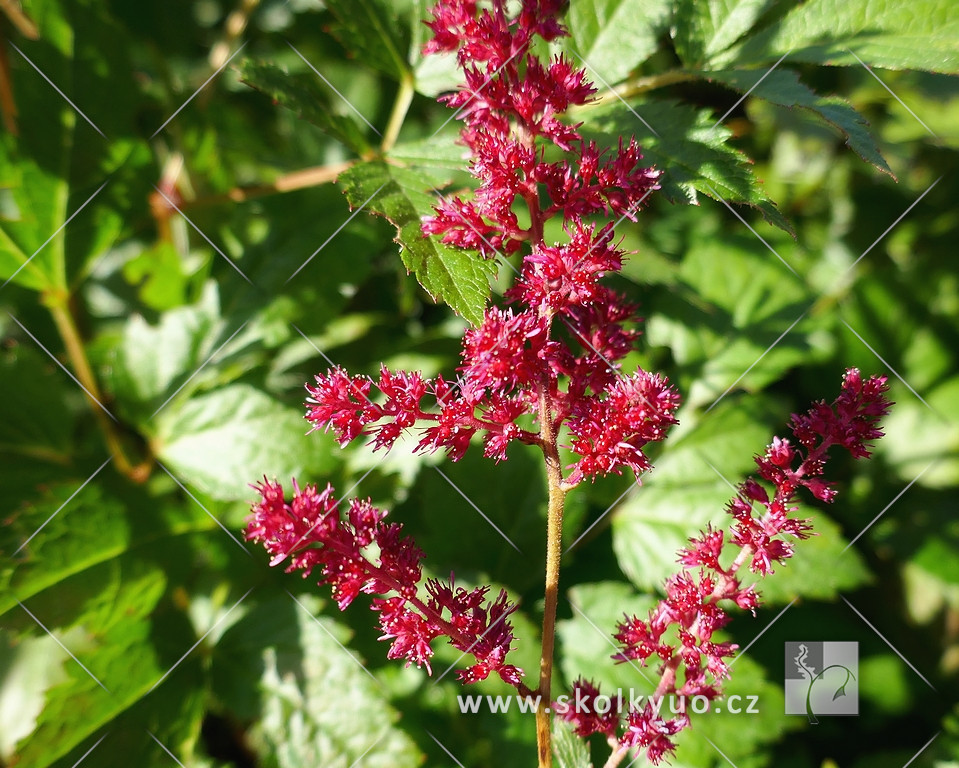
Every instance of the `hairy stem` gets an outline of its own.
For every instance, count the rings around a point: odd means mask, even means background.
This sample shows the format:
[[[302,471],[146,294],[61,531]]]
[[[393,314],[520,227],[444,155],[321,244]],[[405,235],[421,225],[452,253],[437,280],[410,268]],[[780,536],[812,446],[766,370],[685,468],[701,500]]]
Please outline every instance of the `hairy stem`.
[[[555,638],[555,626],[559,589],[560,563],[562,552],[562,530],[565,493],[558,450],[556,429],[553,419],[548,386],[544,384],[540,389],[539,417],[541,428],[542,444],[546,465],[549,495],[548,506],[545,591],[539,687],[540,702],[536,714],[538,761],[539,768],[550,768],[552,762],[550,721],[551,683]]]
[[[76,377],[83,389],[112,458],[115,466],[119,472],[135,482],[144,482],[149,474],[151,463],[147,461],[135,466],[127,457],[124,451],[120,434],[115,421],[102,404],[103,396],[90,364],[75,320],[69,309],[69,299],[67,294],[54,296],[47,295],[45,299],[65,347]]]

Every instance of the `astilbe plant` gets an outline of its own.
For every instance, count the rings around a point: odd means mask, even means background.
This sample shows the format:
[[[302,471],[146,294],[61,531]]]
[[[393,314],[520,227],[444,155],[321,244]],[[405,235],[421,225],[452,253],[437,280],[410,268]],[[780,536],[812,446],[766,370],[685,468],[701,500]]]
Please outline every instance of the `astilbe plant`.
[[[658,171],[645,167],[634,139],[605,152],[559,118],[570,106],[588,103],[593,91],[583,71],[561,56],[544,63],[530,51],[536,37],[548,41],[566,33],[557,19],[561,0],[525,0],[517,17],[510,17],[502,0],[483,8],[468,0],[445,0],[434,8],[427,53],[455,53],[466,82],[460,90],[442,98],[464,123],[461,135],[479,185],[473,196],[444,199],[423,222],[423,232],[488,258],[522,252],[521,273],[506,295],[511,307],[488,309],[481,326],[465,331],[459,375],[455,380],[381,368],[376,380],[333,367],[308,386],[307,418],[315,429],[331,428],[341,446],[367,436],[374,449],[390,449],[402,434],[419,428],[418,452],[444,450],[454,462],[481,436],[484,455],[500,462],[513,441],[538,446],[544,455],[549,493],[541,664],[535,689],[523,684],[523,672],[507,660],[514,641],[509,615],[516,610],[503,590],[493,598],[488,587],[469,589],[433,578],[421,585],[423,554],[395,521],[367,501],[352,499],[343,512],[332,488],[293,485],[291,501],[278,483],[264,479],[245,535],[271,552],[271,564],[320,575],[342,611],[361,593],[370,594],[391,657],[429,669],[435,640],[443,638],[473,661],[457,674],[464,684],[497,675],[524,695],[540,697],[536,717],[539,766],[551,765],[549,712],[564,498],[579,483],[626,470],[639,476],[652,468],[645,447],[666,437],[681,399],[663,375],[639,369],[626,375],[620,366],[639,334],[630,324],[636,308],[600,281],[621,269],[625,254],[616,243],[612,225],[586,221],[591,214],[634,220],[643,201],[657,188]],[[791,422],[794,441],[776,439],[757,460],[759,478],[745,481],[728,507],[733,520],[728,531],[708,529],[679,554],[682,570],[666,583],[666,597],[646,618],[625,617],[614,634],[621,648],[616,660],[658,661],[660,680],[655,695],[720,696],[734,644],[714,641],[712,635],[729,621],[729,605],[755,611],[760,595],[738,575],[743,565],[763,577],[792,555],[792,541],[810,536],[809,522],[793,516],[801,486],[822,501],[832,501],[836,491],[822,477],[829,447],[838,446],[864,458],[888,407],[884,377],[864,379],[851,368],[833,405],[820,403]],[[667,720],[649,705],[639,711],[596,713],[587,704],[600,692],[586,680],[573,683],[585,706],[561,712],[581,736],[604,733],[612,749],[609,766],[642,749],[654,764],[673,751],[672,736],[688,724],[687,713]],[[567,236],[563,243],[546,243],[543,225],[559,216]],[[562,439],[576,459],[564,468],[559,452]],[[725,544],[739,551],[723,566]],[[516,208],[525,209],[529,223],[521,224]]]

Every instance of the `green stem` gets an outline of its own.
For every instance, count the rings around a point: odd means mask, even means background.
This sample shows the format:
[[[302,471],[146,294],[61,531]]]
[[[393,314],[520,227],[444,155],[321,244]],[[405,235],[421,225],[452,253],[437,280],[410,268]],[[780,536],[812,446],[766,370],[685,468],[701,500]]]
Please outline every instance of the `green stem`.
[[[385,129],[381,145],[381,151],[386,154],[395,144],[404,121],[415,92],[415,84],[412,72],[406,71],[399,84],[399,88],[388,123]]]
[[[151,462],[146,461],[138,465],[132,464],[125,454],[117,425],[101,406],[103,396],[86,354],[86,350],[74,318],[68,307],[69,299],[67,294],[48,295],[44,297],[60,335],[77,379],[83,388],[106,444],[118,471],[135,482],[144,482],[150,473]]]
[[[591,101],[587,104],[570,109],[568,114],[573,114],[614,101],[627,100],[642,93],[678,83],[696,80],[698,76],[694,73],[678,70],[671,70],[660,74],[632,79],[610,89],[601,92]]]

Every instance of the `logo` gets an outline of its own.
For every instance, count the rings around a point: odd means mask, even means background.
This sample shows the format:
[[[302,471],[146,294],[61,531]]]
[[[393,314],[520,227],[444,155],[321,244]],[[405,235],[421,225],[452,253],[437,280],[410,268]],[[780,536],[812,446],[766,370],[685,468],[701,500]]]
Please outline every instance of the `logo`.
[[[817,724],[819,716],[845,716],[858,715],[858,642],[819,641],[785,642],[785,715],[806,715],[811,724]]]

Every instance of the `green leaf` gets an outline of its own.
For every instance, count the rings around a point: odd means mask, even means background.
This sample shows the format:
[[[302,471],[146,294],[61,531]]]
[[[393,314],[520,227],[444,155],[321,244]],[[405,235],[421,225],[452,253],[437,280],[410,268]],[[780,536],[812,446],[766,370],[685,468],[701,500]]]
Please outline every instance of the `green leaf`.
[[[364,134],[364,129],[353,115],[336,113],[328,92],[320,86],[319,78],[312,72],[288,73],[274,64],[246,59],[240,69],[240,77],[243,82],[272,99],[276,103],[292,111],[360,155],[367,153],[371,148]]]
[[[628,496],[613,512],[613,547],[622,570],[638,588],[646,590],[661,590],[665,579],[677,571],[677,552],[708,523],[724,528],[729,520],[724,508],[734,492],[727,482],[734,485],[753,469],[753,455],[763,450],[770,438],[765,422],[768,417],[756,397],[734,403],[727,399],[705,416],[699,424],[687,425],[683,432],[669,436],[663,454],[642,487]]]
[[[655,688],[656,680],[654,670],[630,663],[617,664],[611,657],[620,650],[613,637],[618,622],[623,621],[624,615],[645,617],[657,601],[652,596],[637,594],[634,588],[620,580],[579,584],[569,589],[566,596],[572,609],[570,617],[557,622],[557,636],[561,647],[560,664],[567,687],[579,676],[598,684],[603,694],[614,697],[619,689],[624,692],[624,702],[630,688],[638,695],[651,693]]]
[[[217,524],[201,511],[178,506],[150,504],[149,513],[131,519],[125,504],[114,496],[104,493],[99,482],[91,482],[76,493],[85,480],[81,477],[72,485],[63,481],[30,506],[12,515],[12,520],[4,529],[5,547],[12,554],[23,545],[15,558],[6,560],[0,572],[0,615],[13,609],[18,601],[27,602],[34,596],[68,579],[142,547],[152,547],[172,538],[214,530]]]
[[[10,675],[16,680],[32,675],[43,704],[38,710],[35,698],[16,725],[16,755],[20,762],[41,768],[68,754],[73,765],[104,732],[151,731],[171,746],[187,746],[198,737],[201,715],[197,662],[188,660],[159,689],[146,696],[165,673],[198,639],[190,624],[162,598],[173,589],[184,591],[202,564],[224,568],[229,558],[242,559],[237,547],[205,512],[195,507],[159,505],[138,489],[122,500],[103,491],[103,481],[88,484],[71,499],[73,489],[63,485],[14,520],[14,529],[33,533],[43,521],[46,525],[0,573],[0,612],[3,624],[25,650],[12,660]],[[16,602],[20,601],[79,660],[83,668],[56,645],[48,655],[45,678],[38,678],[31,661],[34,651],[45,647],[47,635]],[[128,749],[104,764],[119,765],[132,754]],[[136,764],[157,765],[156,756]]]
[[[959,15],[952,0],[920,0],[906,4],[891,0],[863,3],[840,0],[812,0],[797,6],[776,23],[731,50],[714,58],[713,66],[767,62],[789,53],[789,61],[838,66],[859,66],[856,56],[868,65],[892,69],[917,69],[943,73],[959,73]]]
[[[510,449],[509,460],[496,467],[496,481],[492,483],[489,462],[479,451],[469,451],[460,461],[422,469],[406,501],[395,508],[396,519],[407,521],[408,528],[430,557],[431,566],[441,574],[455,568],[457,572],[489,573],[515,590],[531,588],[541,582],[543,557],[541,547],[547,503],[545,472],[541,456],[522,445]],[[469,538],[470,546],[464,550],[463,535]]]
[[[682,0],[677,4],[671,34],[678,54],[687,67],[698,67],[710,57],[728,48],[750,30],[769,4],[769,0]]]
[[[646,336],[649,345],[667,347],[680,370],[687,405],[710,405],[731,387],[755,393],[781,377],[790,368],[822,354],[812,343],[811,320],[798,321],[813,301],[806,285],[749,233],[722,236],[707,228],[695,229],[687,237],[678,286],[652,300]]]
[[[284,592],[258,604],[222,635],[213,655],[214,692],[242,718],[259,717],[250,740],[263,757],[263,765],[281,768],[309,768],[313,766],[348,768],[361,760],[363,765],[396,768],[415,768],[423,758],[410,738],[395,725],[399,714],[384,700],[382,687],[363,668],[361,659],[344,647],[351,637],[343,625],[324,616],[315,616],[318,602],[298,597],[300,605]],[[258,692],[259,702],[250,697]]]
[[[713,198],[731,203],[748,205],[759,210],[768,222],[793,235],[792,228],[767,195],[755,175],[748,157],[727,143],[733,133],[723,125],[717,125],[712,112],[676,102],[650,101],[631,108],[618,104],[592,116],[583,130],[607,146],[615,146],[622,137],[634,136],[643,148],[645,161],[663,171],[660,181],[662,194],[672,201],[695,203],[700,192]]]
[[[875,139],[867,129],[869,123],[853,108],[839,97],[821,97],[802,83],[795,71],[779,68],[771,72],[763,70],[737,70],[703,73],[708,80],[726,85],[738,91],[755,96],[784,107],[799,107],[810,111],[840,131],[845,138],[846,144],[864,160],[883,172],[895,177],[881,153]]]
[[[877,444],[877,451],[889,463],[897,477],[904,482],[911,482],[921,474],[920,484],[927,487],[942,488],[953,486],[959,481],[959,424],[943,415],[954,413],[959,391],[959,376],[954,375],[923,392],[927,405],[918,401],[903,388],[895,395],[896,405],[883,422],[887,437]]]
[[[216,349],[216,342],[223,329],[216,286],[210,282],[199,301],[193,305],[180,306],[162,314],[157,325],[150,325],[142,316],[134,315],[125,324],[122,337],[107,365],[105,379],[124,410],[134,421],[143,422],[196,372]]]
[[[481,258],[475,254],[443,244],[438,239],[424,236],[420,228],[421,217],[431,214],[435,198],[425,190],[431,187],[429,176],[414,167],[406,168],[377,161],[356,165],[340,175],[338,182],[352,207],[368,206],[372,212],[385,217],[397,227],[396,241],[400,244],[403,263],[435,301],[442,301],[474,325],[481,323],[490,289],[489,284],[495,272],[495,263]]]
[[[67,677],[63,669],[60,650],[54,638],[50,636],[18,638],[0,628],[0,715],[5,726],[0,732],[0,761],[6,764],[14,757],[16,744],[35,730],[48,690],[52,687],[65,681]],[[60,663],[50,663],[55,657]]]
[[[0,221],[0,282],[11,280],[32,290],[66,289],[74,272],[79,273],[110,246],[124,226],[124,214],[132,197],[142,191],[130,189],[130,180],[140,175],[148,177],[141,164],[149,162],[143,146],[131,137],[133,117],[139,103],[130,78],[134,69],[124,46],[114,44],[123,36],[98,1],[79,5],[55,0],[39,0],[28,9],[39,29],[40,41],[20,41],[24,54],[44,75],[40,74],[14,51],[17,65],[11,70],[21,135],[0,131],[0,192],[4,199]],[[58,89],[76,104],[82,115],[68,103]],[[136,183],[141,187],[147,184],[142,177]]]
[[[234,384],[190,399],[180,408],[162,410],[157,419],[157,436],[154,443],[156,454],[177,477],[220,499],[247,499],[250,495],[249,484],[264,476],[286,480],[292,477],[316,477],[328,472],[332,465],[332,441],[306,435],[308,426],[298,409],[289,408],[265,393],[247,384]]]
[[[672,5],[668,0],[582,0],[570,4],[568,22],[572,38],[571,49],[583,62],[600,86],[616,84],[657,50],[659,33],[666,27]]]
[[[417,4],[411,0],[388,1],[384,0],[326,0],[326,6],[339,21],[334,31],[358,62],[390,75],[399,81],[410,76],[409,57],[411,46],[412,25],[419,22],[419,18],[413,18],[413,12]]]
[[[0,455],[11,453],[30,457],[35,460],[59,462],[65,460],[71,452],[71,440],[74,423],[71,412],[67,405],[68,379],[43,352],[20,346],[9,350],[0,351],[0,392],[4,405],[4,415],[0,422]]]
[[[558,718],[554,718],[552,728],[552,747],[558,768],[592,768],[587,741],[575,735],[571,726]]]
[[[175,246],[171,242],[160,240],[123,265],[122,272],[125,279],[130,283],[138,286],[138,295],[143,304],[151,309],[162,312],[179,306],[186,303],[189,284],[189,276],[185,270],[185,264]]]

